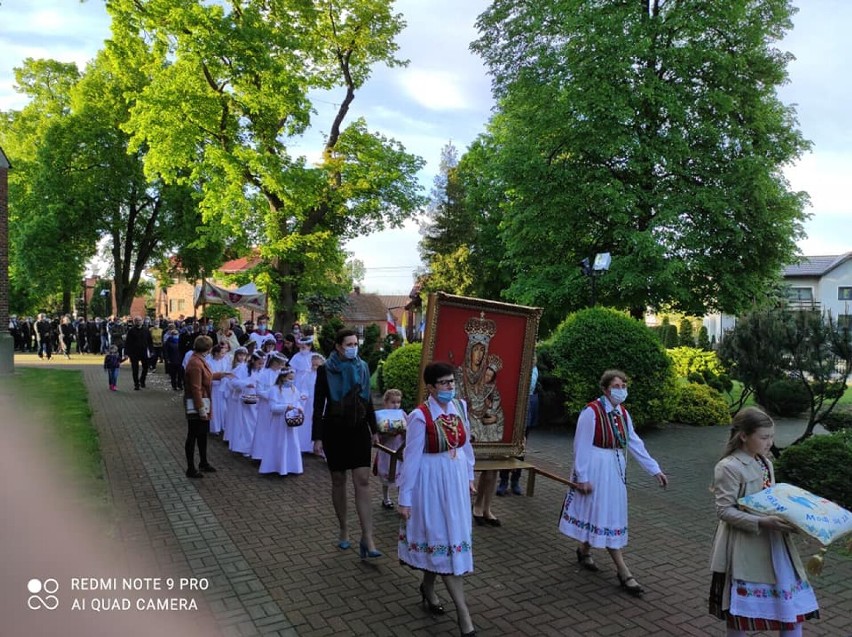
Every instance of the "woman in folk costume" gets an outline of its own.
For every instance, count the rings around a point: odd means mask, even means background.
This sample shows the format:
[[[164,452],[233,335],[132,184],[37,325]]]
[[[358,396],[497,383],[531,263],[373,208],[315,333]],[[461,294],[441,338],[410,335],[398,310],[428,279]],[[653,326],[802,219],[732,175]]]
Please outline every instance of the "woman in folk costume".
[[[474,454],[470,439],[466,404],[455,399],[455,382],[453,365],[435,361],[424,368],[424,381],[429,397],[425,403],[412,411],[408,417],[405,454],[405,469],[401,475],[398,510],[402,520],[399,533],[398,554],[400,561],[423,572],[420,594],[423,604],[434,614],[444,614],[444,609],[434,590],[435,579],[440,574],[457,610],[459,628],[463,635],[475,635],[475,629],[465,600],[462,575],[473,571],[472,538],[470,495],[475,492],[473,478]]]
[[[779,631],[782,637],[797,637],[802,635],[802,627],[805,620],[819,617],[818,604],[791,536],[796,529],[782,518],[771,515],[757,515],[741,510],[737,504],[739,498],[759,492],[775,483],[773,467],[769,457],[774,438],[774,421],[758,408],[742,409],[733,419],[730,437],[721,460],[715,465],[713,487],[716,512],[719,521],[715,535],[711,559],[712,580],[710,598],[710,613],[727,622],[727,637],[745,637],[747,631]]]
[[[260,474],[275,473],[282,475],[303,473],[303,467],[297,432],[304,424],[303,398],[294,383],[294,373],[291,368],[286,367],[280,371],[275,383],[271,387],[263,389],[260,393],[261,404],[267,403],[271,428],[266,447],[262,454],[263,458],[259,468]]]
[[[212,382],[212,399],[213,407],[209,430],[209,434],[220,434],[224,429],[224,424],[227,410],[225,393],[227,381],[225,377],[230,376],[231,368],[230,357],[228,356],[229,346],[226,340],[225,342],[213,346],[208,361],[208,365],[213,373],[219,373]]]
[[[290,366],[295,372],[295,385],[304,397],[305,421],[309,426],[297,428],[300,448],[301,453],[309,453],[313,452],[313,446],[311,426],[313,415],[313,407],[314,387],[316,380],[316,370],[312,360],[315,354],[313,350],[313,330],[310,326],[306,326],[305,330],[298,342],[299,351],[290,360]]]
[[[259,401],[257,405],[256,424],[251,450],[251,457],[255,460],[262,460],[268,448],[272,432],[270,406],[268,401]],[[261,395],[275,384],[280,372],[286,364],[286,358],[276,352],[272,352],[266,356],[266,366],[258,376],[258,380],[256,388],[256,394]]]
[[[240,397],[234,395],[231,384],[231,379],[236,377],[241,369],[243,376],[247,373],[246,362],[248,355],[246,348],[242,347],[237,347],[233,354],[230,366],[231,376],[222,380],[222,389],[225,417],[223,423],[223,441],[229,442],[233,425],[234,416],[233,412],[240,407],[236,404]]]
[[[626,481],[627,453],[628,449],[645,471],[654,476],[662,488],[667,487],[667,478],[657,463],[648,453],[643,442],[635,432],[631,417],[622,404],[627,397],[627,376],[619,370],[607,370],[602,375],[600,385],[604,395],[587,405],[579,417],[574,440],[574,462],[572,480],[577,484],[568,491],[560,517],[559,530],[564,534],[581,542],[576,551],[578,563],[587,570],[597,571],[598,567],[590,553],[590,548],[606,548],[617,569],[617,575],[622,588],[634,596],[642,595],[643,590],[624,561],[622,550],[628,541],[628,515]]]
[[[257,400],[250,397],[256,396],[257,387],[265,358],[260,352],[254,352],[245,365],[236,368],[234,377],[230,380],[231,396],[229,406],[229,414],[234,414],[228,425],[229,433],[229,447],[231,451],[242,454],[246,457],[250,456],[257,422]]]

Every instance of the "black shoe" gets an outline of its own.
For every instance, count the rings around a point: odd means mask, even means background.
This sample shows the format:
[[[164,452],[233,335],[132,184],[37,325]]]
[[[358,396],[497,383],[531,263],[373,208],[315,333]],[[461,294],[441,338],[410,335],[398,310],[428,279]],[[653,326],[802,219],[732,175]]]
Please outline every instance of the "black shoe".
[[[477,526],[481,526],[485,525],[485,517],[481,515],[479,515],[473,514],[473,519]]]
[[[492,518],[484,517],[483,515],[483,524],[494,527],[501,527],[502,525],[501,521],[497,517]]]
[[[189,478],[204,478],[203,474],[198,471],[194,469],[188,469],[186,472],[186,476]]]
[[[206,465],[199,465],[199,470],[206,473],[212,473],[217,471],[214,467],[208,464],[204,464]]]
[[[579,547],[576,550],[576,554],[578,562],[583,569],[590,571],[595,572],[599,571],[599,568],[594,561],[590,553],[583,553]]]
[[[428,609],[430,613],[437,615],[441,615],[445,614],[445,610],[443,606],[440,602],[436,603],[431,602],[426,594],[423,584],[421,582],[419,589],[421,596],[421,601],[422,605]]]
[[[138,391],[140,390],[140,386],[139,385],[135,385],[137,386],[134,386],[134,390]]]
[[[141,388],[145,388],[145,384],[144,382],[140,382],[140,386]]]
[[[620,583],[621,588],[631,595],[636,597],[640,596],[644,593],[644,589],[632,575],[624,577],[620,574],[616,574]]]

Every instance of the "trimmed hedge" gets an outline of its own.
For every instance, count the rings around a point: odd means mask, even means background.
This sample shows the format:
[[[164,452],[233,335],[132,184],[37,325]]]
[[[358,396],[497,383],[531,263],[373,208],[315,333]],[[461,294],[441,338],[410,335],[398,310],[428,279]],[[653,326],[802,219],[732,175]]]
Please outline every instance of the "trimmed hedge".
[[[668,355],[672,361],[676,375],[681,378],[687,378],[692,374],[699,374],[702,378],[702,382],[706,382],[708,375],[718,376],[725,371],[715,352],[702,350],[698,348],[683,346],[667,350]]]
[[[820,421],[820,424],[827,430],[831,432],[836,432],[844,429],[848,429],[852,430],[852,406],[848,405],[837,405],[831,412]]]
[[[620,369],[629,376],[630,391],[627,406],[637,428],[667,421],[671,415],[676,394],[676,381],[670,360],[660,342],[645,324],[617,311],[603,308],[589,308],[572,314],[557,328],[545,349],[552,363],[554,376],[561,380],[567,397],[566,406],[570,413],[569,419],[574,420],[582,408],[601,393],[598,383],[603,371],[612,368]],[[545,358],[540,350],[540,359]]]
[[[832,501],[848,509],[852,509],[852,465],[852,430],[845,430],[833,434],[812,436],[803,442],[785,449],[776,464],[777,481],[791,483]]]
[[[672,417],[674,421],[688,425],[701,426],[730,425],[731,419],[727,402],[719,392],[705,384],[688,383],[679,388],[674,412]]]
[[[811,399],[802,382],[790,379],[781,379],[773,382],[767,387],[764,407],[773,415],[781,417],[794,417],[809,409],[811,404]]]
[[[380,368],[381,372],[381,383],[382,391],[393,388],[402,391],[402,408],[409,412],[416,406],[420,376],[420,369],[422,350],[422,343],[413,343],[396,349],[389,355]]]

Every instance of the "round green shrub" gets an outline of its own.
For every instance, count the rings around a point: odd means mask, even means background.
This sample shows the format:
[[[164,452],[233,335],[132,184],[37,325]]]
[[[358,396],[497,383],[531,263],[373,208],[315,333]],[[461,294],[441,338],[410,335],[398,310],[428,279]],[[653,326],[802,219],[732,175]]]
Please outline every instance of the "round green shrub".
[[[680,378],[689,377],[690,374],[695,373],[701,374],[706,380],[708,375],[719,375],[725,371],[715,352],[702,350],[698,348],[682,346],[667,350],[667,354],[672,360],[676,376]]]
[[[402,391],[402,407],[408,412],[416,406],[419,386],[422,349],[422,343],[413,343],[396,349],[388,356],[381,368],[381,377],[384,390],[393,388]]]
[[[688,383],[678,388],[677,399],[672,419],[676,422],[696,426],[730,425],[731,418],[726,400],[716,390],[705,384]]]
[[[570,315],[555,331],[549,342],[549,353],[554,365],[554,375],[561,380],[566,396],[566,408],[575,416],[590,401],[600,395],[599,380],[605,370],[613,368],[620,369],[628,375],[630,388],[627,406],[637,428],[668,420],[673,407],[676,388],[676,382],[671,362],[660,342],[644,324],[618,311],[602,308],[589,308]]]
[[[852,482],[852,430],[847,429],[836,433],[812,436],[800,444],[787,447],[776,464],[777,481],[791,483],[832,501],[848,509],[852,508],[852,491],[849,487]]]
[[[807,390],[801,382],[790,379],[781,379],[771,382],[766,390],[765,407],[771,414],[781,417],[792,417],[797,416],[809,408],[811,403]]]
[[[831,432],[836,432],[845,429],[852,430],[852,406],[848,405],[835,406],[829,414],[821,419],[820,424],[827,430]]]

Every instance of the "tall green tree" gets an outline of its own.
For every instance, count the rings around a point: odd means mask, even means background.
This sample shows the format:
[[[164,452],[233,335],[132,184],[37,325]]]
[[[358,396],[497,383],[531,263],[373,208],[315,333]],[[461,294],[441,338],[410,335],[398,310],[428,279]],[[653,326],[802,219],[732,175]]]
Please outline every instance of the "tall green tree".
[[[128,97],[143,89],[145,76],[115,73],[114,61],[100,52],[81,78],[74,68],[64,68],[63,107],[58,113],[53,99],[46,102],[47,89],[56,85],[60,62],[27,60],[18,73],[19,83],[31,99],[14,131],[26,139],[30,120],[41,123],[34,130],[38,140],[21,176],[26,195],[16,202],[18,221],[14,240],[19,267],[28,274],[42,295],[59,285],[69,302],[71,292],[79,293],[80,280],[88,260],[94,257],[102,240],[113,277],[116,308],[120,314],[128,313],[145,269],[168,254],[178,251],[185,270],[222,254],[221,242],[206,241],[206,255],[196,242],[201,223],[195,190],[187,184],[169,185],[157,177],[147,178],[143,170],[144,147],[129,152],[129,135],[120,129],[130,115]]]
[[[369,131],[362,118],[346,123],[353,100],[376,64],[401,65],[394,39],[405,24],[387,0],[318,0],[310,3],[281,0],[240,0],[227,3],[212,3],[199,0],[116,0],[107,4],[114,21],[110,52],[131,73],[143,73],[151,82],[136,96],[126,130],[132,134],[131,150],[146,147],[145,173],[162,177],[166,183],[199,185],[204,218],[258,246],[263,261],[261,282],[271,295],[277,326],[292,323],[302,294],[310,293],[333,296],[346,277],[338,276],[345,264],[342,241],[366,232],[400,224],[423,202],[415,175],[423,163],[395,141]],[[312,161],[297,153],[316,123],[312,96],[321,91],[337,104],[329,120],[321,123],[326,131],[319,158]]]
[[[78,230],[75,218],[62,219],[53,201],[37,190],[36,180],[40,167],[38,156],[49,130],[71,112],[71,89],[78,82],[80,74],[76,64],[28,58],[15,70],[16,90],[29,98],[28,104],[20,110],[13,110],[0,114],[0,143],[15,168],[9,174],[9,258],[12,311],[30,312],[45,308],[47,299],[59,295],[61,299],[58,309],[65,312],[70,310],[72,293],[78,293],[85,257],[93,253],[94,245],[88,246],[81,252],[75,237]]]
[[[557,316],[577,306],[586,283],[576,263],[599,252],[612,253],[612,267],[597,283],[600,302],[641,314],[647,307],[666,306],[694,316],[714,309],[734,313],[745,309],[795,254],[795,240],[801,236],[806,194],[791,190],[781,171],[810,147],[797,129],[794,109],[778,100],[777,88],[786,82],[789,56],[775,47],[791,25],[794,8],[789,0],[650,0],[646,2],[591,2],[587,0],[495,0],[476,22],[481,36],[471,47],[483,57],[492,76],[499,109],[489,128],[501,133],[497,163],[506,196],[501,229],[508,262],[515,266],[508,297],[531,304],[549,305]]]
[[[435,178],[426,219],[421,229],[423,237],[420,243],[421,258],[427,263],[428,275],[424,291],[445,291],[451,293],[499,300],[508,285],[507,269],[503,262],[504,249],[499,229],[503,197],[492,164],[492,139],[487,136],[479,136],[460,160],[454,145],[450,143],[443,148],[439,171]]]

